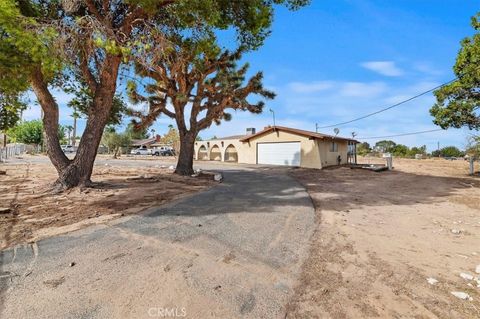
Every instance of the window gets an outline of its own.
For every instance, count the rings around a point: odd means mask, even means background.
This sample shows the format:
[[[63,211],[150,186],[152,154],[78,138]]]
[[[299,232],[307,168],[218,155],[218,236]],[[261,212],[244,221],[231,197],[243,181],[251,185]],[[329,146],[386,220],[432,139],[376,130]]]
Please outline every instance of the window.
[[[335,142],[331,142],[330,147],[330,152],[338,152],[338,144]]]

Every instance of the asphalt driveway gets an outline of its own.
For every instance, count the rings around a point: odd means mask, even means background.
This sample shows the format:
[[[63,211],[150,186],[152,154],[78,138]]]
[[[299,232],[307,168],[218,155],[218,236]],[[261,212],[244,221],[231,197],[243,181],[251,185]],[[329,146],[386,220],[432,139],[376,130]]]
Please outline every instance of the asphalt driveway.
[[[0,252],[1,271],[0,275],[1,291],[0,318],[156,318],[174,317],[201,318],[264,318],[285,317],[284,306],[292,292],[303,260],[307,256],[308,242],[314,227],[314,210],[307,192],[282,169],[257,168],[236,166],[222,167],[225,179],[223,183],[207,191],[160,208],[153,209],[141,215],[127,217],[35,243]]]

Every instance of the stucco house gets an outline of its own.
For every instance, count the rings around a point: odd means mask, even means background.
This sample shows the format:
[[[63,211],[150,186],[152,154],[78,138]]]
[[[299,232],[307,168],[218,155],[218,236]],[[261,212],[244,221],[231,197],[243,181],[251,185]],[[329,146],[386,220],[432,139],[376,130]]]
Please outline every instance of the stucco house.
[[[251,128],[247,129],[247,134],[214,139],[206,141],[195,141],[195,159],[200,160],[206,160],[232,162],[251,164],[282,165],[312,168],[321,168],[334,165],[356,163],[356,146],[359,142],[353,139],[280,126],[269,126],[258,132]]]

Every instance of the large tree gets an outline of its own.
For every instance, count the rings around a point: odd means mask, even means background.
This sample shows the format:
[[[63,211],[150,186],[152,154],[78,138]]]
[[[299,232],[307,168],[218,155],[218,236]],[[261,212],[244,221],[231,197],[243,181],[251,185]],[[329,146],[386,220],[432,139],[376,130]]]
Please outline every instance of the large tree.
[[[134,103],[148,103],[148,112],[131,111],[138,120],[137,126],[141,127],[152,124],[159,116],[163,115],[175,120],[179,131],[180,141],[180,151],[175,172],[182,175],[190,175],[194,173],[193,168],[194,144],[199,132],[209,127],[214,123],[218,124],[223,120],[231,120],[231,115],[230,111],[248,111],[254,113],[261,113],[264,105],[263,101],[250,102],[251,96],[257,94],[264,98],[274,98],[274,93],[264,89],[262,83],[262,72],[257,73],[245,82],[248,64],[238,67],[237,64],[245,48],[242,47],[233,52],[221,49],[217,46],[215,37],[211,37],[197,41],[179,35],[169,39],[169,49],[165,52],[160,52],[152,59],[143,64],[141,60],[137,65],[137,73],[143,77],[150,79],[151,83],[141,90],[146,94],[140,93],[135,82],[131,82],[129,86],[129,95]]]
[[[480,129],[480,68],[479,64],[480,58],[480,12],[472,20],[472,26],[476,32],[472,37],[468,37],[462,40],[460,49],[453,70],[458,79],[434,92],[438,102],[431,108],[430,112],[434,118],[434,123],[445,129],[450,127],[459,128],[464,126],[474,130]]]
[[[210,33],[217,28],[225,29],[232,28],[236,29],[239,39],[252,48],[258,47],[268,34],[273,14],[273,5],[283,3],[293,7],[304,4],[306,0],[258,0],[240,1],[218,0],[88,0],[1,0],[0,5],[0,36],[2,40],[0,47],[0,71],[6,71],[0,78],[1,88],[13,85],[19,89],[32,88],[44,113],[43,121],[46,133],[46,143],[50,159],[58,173],[57,185],[63,188],[89,185],[98,146],[109,117],[117,87],[122,64],[127,65],[132,57],[145,54],[150,48],[141,45],[151,36],[150,29],[160,33],[168,33],[170,26],[192,33]],[[91,93],[92,102],[88,112],[86,126],[74,159],[68,159],[61,149],[57,133],[58,129],[59,108],[52,87],[64,88],[66,79],[70,78],[72,83],[85,83]],[[162,49],[163,42],[154,43],[156,49]]]

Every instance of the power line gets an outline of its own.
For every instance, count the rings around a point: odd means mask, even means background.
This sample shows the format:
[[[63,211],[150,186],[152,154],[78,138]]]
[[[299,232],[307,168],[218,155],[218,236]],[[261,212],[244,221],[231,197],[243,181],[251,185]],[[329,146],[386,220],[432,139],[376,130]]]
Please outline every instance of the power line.
[[[437,86],[433,88],[418,94],[414,96],[402,101],[374,112],[345,122],[337,123],[337,124],[318,127],[318,129],[335,127],[351,123],[356,121],[361,120],[380,113],[401,105],[406,103],[417,98],[427,94],[431,92],[449,84],[459,79],[457,78],[454,79]]]
[[[359,139],[363,140],[368,139],[372,139],[389,138],[403,136],[420,134],[434,132],[438,131],[442,131],[445,129],[435,129],[431,130],[421,131],[415,132],[405,133],[393,135],[385,136],[366,137],[362,138],[356,138]]]

